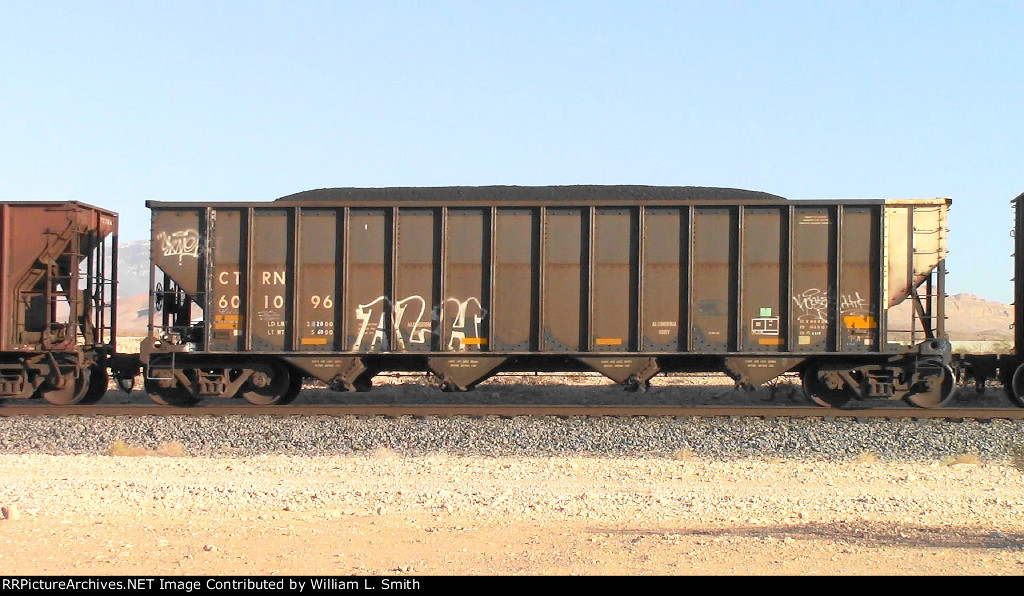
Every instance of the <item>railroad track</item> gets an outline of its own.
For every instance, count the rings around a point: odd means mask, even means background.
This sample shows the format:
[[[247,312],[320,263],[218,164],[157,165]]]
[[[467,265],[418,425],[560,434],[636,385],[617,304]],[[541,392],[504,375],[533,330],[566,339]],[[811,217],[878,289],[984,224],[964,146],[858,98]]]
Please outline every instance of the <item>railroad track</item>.
[[[187,408],[171,408],[154,404],[122,405],[57,406],[46,404],[6,404],[0,405],[0,417],[131,416],[213,416],[217,417],[240,416],[266,416],[281,417],[304,416],[449,417],[717,417],[890,419],[993,420],[1001,419],[1016,420],[1024,419],[1024,409],[1011,407],[1001,408],[953,408],[927,409],[904,407],[826,408],[811,406],[737,406],[573,405],[468,405],[464,404],[402,405],[357,404],[264,406],[238,405],[203,405]]]

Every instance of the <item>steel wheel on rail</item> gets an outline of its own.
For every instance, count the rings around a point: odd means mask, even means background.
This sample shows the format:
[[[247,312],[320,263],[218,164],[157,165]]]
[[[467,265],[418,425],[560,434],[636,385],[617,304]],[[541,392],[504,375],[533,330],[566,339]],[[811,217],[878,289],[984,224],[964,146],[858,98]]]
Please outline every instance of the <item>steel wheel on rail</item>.
[[[40,391],[41,397],[50,404],[59,405],[71,405],[83,401],[89,388],[90,379],[86,370],[79,369],[66,372],[61,375],[63,382],[63,387],[58,387],[51,385]]]
[[[827,373],[823,374],[817,364],[807,366],[801,375],[803,388],[806,395],[817,404],[823,407],[840,407],[857,396],[856,390],[848,386],[844,380],[834,373]]]
[[[190,388],[182,386],[171,376],[169,371],[157,371],[154,376],[167,378],[145,378],[144,387],[150,399],[157,404],[180,407],[187,407],[197,404],[199,399],[193,395]],[[186,375],[190,374],[186,371]]]
[[[940,374],[929,377],[923,382],[927,384],[926,390],[910,394],[904,398],[907,403],[922,408],[934,408],[941,407],[949,403],[955,395],[956,389],[955,375],[949,365],[944,365]]]
[[[94,404],[101,400],[105,394],[109,383],[109,377],[106,368],[95,364],[90,370],[89,379],[89,386],[84,396],[78,403],[83,404]]]
[[[1024,407],[1024,363],[1016,368],[1010,381],[1007,385],[1004,380],[1004,386],[1007,394],[1013,404],[1019,407]]]
[[[290,373],[288,365],[278,362],[264,362],[250,377],[241,388],[240,395],[250,403],[256,405],[264,405],[287,404],[294,400],[301,388],[301,376]]]

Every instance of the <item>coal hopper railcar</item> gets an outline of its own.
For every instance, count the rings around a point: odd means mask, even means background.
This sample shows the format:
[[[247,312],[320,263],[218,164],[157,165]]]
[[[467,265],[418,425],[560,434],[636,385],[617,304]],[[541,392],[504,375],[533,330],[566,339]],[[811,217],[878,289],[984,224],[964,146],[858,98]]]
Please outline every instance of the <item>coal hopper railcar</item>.
[[[939,406],[955,390],[943,311],[948,199],[792,200],[760,192],[704,187],[569,186],[559,187],[345,188],[303,192],[271,202],[205,204],[152,202],[150,335],[140,348],[148,392],[158,403],[189,404],[205,397],[241,397],[257,404],[283,403],[293,398],[303,377],[313,377],[338,390],[363,390],[383,371],[430,371],[450,390],[465,390],[501,371],[597,371],[631,389],[643,389],[658,372],[724,371],[742,385],[760,385],[788,371],[800,372],[806,392],[821,405],[838,406],[850,400],[901,400],[923,407]],[[914,302],[912,327],[899,329],[889,326],[888,310],[905,299]]]

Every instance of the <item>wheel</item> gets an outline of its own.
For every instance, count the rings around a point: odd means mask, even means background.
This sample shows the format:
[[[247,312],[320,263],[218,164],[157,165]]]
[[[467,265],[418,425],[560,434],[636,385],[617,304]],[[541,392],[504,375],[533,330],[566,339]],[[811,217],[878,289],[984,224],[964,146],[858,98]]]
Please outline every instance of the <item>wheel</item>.
[[[145,389],[150,399],[157,404],[180,407],[186,407],[194,405],[199,401],[192,393],[190,389],[182,386],[175,380],[169,378],[165,381],[147,378],[144,382]],[[175,385],[168,387],[164,385],[169,382]]]
[[[69,405],[81,402],[85,397],[89,387],[89,377],[84,370],[79,370],[76,377],[75,370],[62,374],[64,386],[60,388],[54,387],[48,387],[40,392],[41,397],[50,404],[59,405]]]
[[[943,406],[949,403],[955,395],[956,387],[954,374],[950,366],[944,365],[941,375],[935,375],[926,379],[928,387],[925,391],[913,393],[904,398],[906,402],[917,407],[926,408],[934,408]]]
[[[287,366],[280,363],[267,363],[264,370],[257,370],[244,384],[240,392],[241,396],[254,405],[263,405],[286,404],[294,400],[301,388],[301,376],[291,374]]]
[[[302,385],[304,380],[304,376],[300,374],[293,374],[290,375],[290,385],[288,394],[281,400],[277,403],[286,404],[291,402],[298,396],[302,389]]]
[[[1013,404],[1019,407],[1024,407],[1024,371],[1024,364],[1020,364],[1014,372],[1011,381],[1006,387],[1006,392]]]
[[[809,366],[801,375],[804,392],[809,398],[822,407],[840,407],[857,396],[856,390],[850,387],[842,380],[835,382],[834,377],[831,383],[822,377],[818,366]],[[830,388],[829,384],[842,385],[835,388]]]
[[[91,369],[89,380],[89,387],[84,397],[77,403],[84,404],[94,404],[101,400],[105,394],[108,386],[109,378],[106,368],[95,364]]]

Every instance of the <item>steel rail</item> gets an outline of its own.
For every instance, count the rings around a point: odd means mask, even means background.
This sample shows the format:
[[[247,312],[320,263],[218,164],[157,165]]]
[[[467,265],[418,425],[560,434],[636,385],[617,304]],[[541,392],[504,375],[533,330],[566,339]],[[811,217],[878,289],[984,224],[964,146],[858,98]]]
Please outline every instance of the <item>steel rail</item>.
[[[0,417],[131,416],[213,416],[218,417],[241,416],[271,416],[278,417],[301,416],[430,417],[674,417],[682,418],[705,417],[900,419],[989,420],[1002,419],[1017,420],[1024,419],[1024,408],[948,408],[926,409],[907,407],[868,407],[861,409],[808,406],[779,407],[749,406],[718,406],[546,405],[387,405],[357,404],[263,406],[243,405],[203,405],[185,408],[176,408],[152,404],[124,405],[59,406],[44,404],[21,405],[8,403],[0,406]]]

